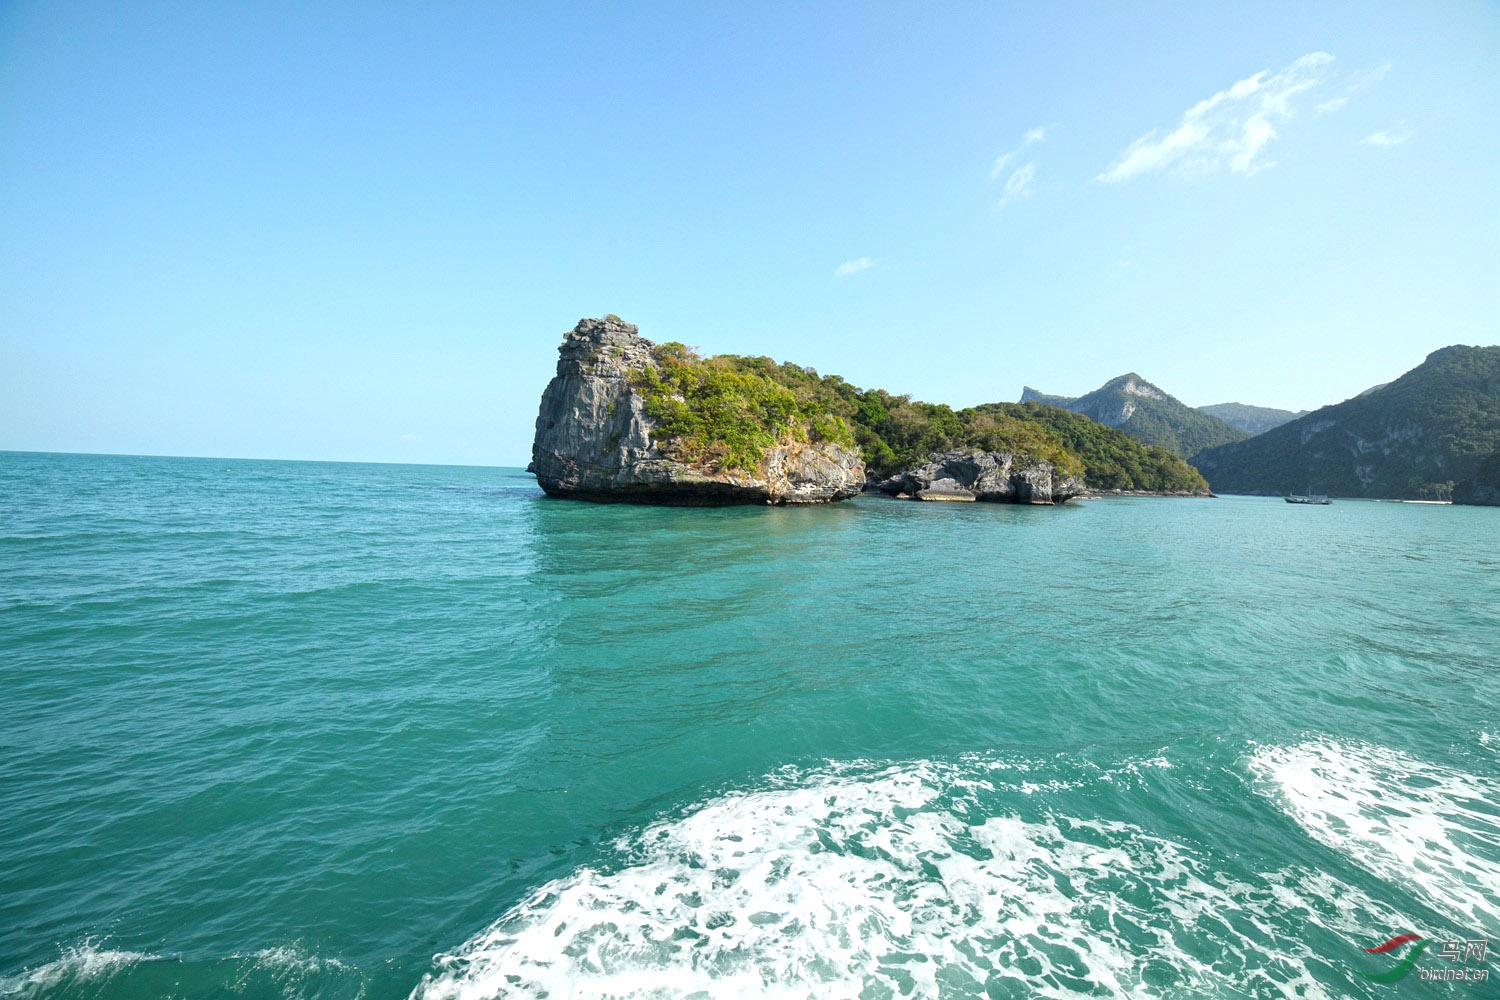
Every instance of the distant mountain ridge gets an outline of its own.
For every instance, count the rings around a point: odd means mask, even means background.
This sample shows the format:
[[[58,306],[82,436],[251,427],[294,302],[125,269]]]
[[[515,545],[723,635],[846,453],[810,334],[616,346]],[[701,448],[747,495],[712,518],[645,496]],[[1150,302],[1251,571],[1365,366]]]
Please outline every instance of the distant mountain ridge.
[[[1500,450],[1500,346],[1476,347],[1457,345],[1435,351],[1420,365],[1395,380],[1337,404],[1324,407],[1253,438],[1209,449],[1191,458],[1217,492],[1275,494],[1312,491],[1336,496],[1394,499],[1448,499],[1473,481],[1483,461]]]
[[[1035,402],[1064,409],[1069,409],[1071,405],[1078,397],[1070,397],[1043,393],[1029,386],[1024,386],[1019,402],[1023,403]]]
[[[1260,434],[1305,415],[1308,410],[1292,411],[1232,402],[1197,407],[1199,411],[1221,419],[1230,425],[1251,435]]]
[[[1021,402],[1036,402],[1073,411],[1108,426],[1115,427],[1145,444],[1160,446],[1186,459],[1205,449],[1247,438],[1249,434],[1214,416],[1189,407],[1132,371],[1112,379],[1098,389],[1077,398],[1045,394],[1028,386],[1023,387]]]

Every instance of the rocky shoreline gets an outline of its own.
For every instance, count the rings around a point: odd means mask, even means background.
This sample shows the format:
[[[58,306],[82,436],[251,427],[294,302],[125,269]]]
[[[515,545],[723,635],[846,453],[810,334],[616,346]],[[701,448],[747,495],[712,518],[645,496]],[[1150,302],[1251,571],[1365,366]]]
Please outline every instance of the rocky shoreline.
[[[1015,456],[1004,452],[952,451],[931,456],[926,464],[894,474],[870,485],[873,490],[896,498],[940,502],[1002,502],[1036,504],[1060,504],[1086,493],[1087,489],[1080,479],[1059,473],[1050,463],[1043,461],[1017,461]]]
[[[1080,495],[1080,499],[1103,499],[1117,497],[1157,497],[1199,499],[1217,499],[1218,495],[1212,492],[1174,491],[1112,490],[1095,490],[1091,489]]]

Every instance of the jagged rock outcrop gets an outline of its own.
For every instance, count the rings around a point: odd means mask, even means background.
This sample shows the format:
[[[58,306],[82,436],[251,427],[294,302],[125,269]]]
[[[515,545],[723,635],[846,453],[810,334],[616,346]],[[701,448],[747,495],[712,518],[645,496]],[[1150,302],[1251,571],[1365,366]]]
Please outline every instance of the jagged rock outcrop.
[[[767,449],[756,471],[724,470],[674,457],[669,442],[659,440],[635,376],[645,368],[657,365],[651,342],[639,336],[637,327],[612,316],[602,319],[583,319],[566,335],[559,351],[558,371],[542,395],[529,471],[535,473],[542,489],[551,496],[592,500],[685,505],[752,503],[795,504],[838,501],[858,494],[866,482],[860,453],[830,441],[806,442],[788,437]]]
[[[1099,389],[1075,400],[1067,407],[1109,426],[1121,427],[1128,422],[1140,406],[1142,400],[1173,401],[1171,396],[1132,372],[1110,380]]]
[[[877,483],[874,489],[897,497],[931,501],[977,501],[1043,504],[1059,504],[1088,492],[1081,479],[1059,474],[1050,462],[1022,460],[1006,452],[953,451],[929,456],[927,464],[897,473]]]

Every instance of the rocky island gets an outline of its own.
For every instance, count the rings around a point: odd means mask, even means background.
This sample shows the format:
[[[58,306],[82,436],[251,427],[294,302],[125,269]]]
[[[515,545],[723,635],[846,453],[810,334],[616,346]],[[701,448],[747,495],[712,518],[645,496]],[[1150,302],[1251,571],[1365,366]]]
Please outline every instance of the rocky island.
[[[581,499],[687,505],[747,503],[791,504],[838,501],[859,494],[865,482],[862,459],[852,442],[834,439],[784,405],[778,414],[744,414],[764,432],[760,441],[694,441],[678,427],[682,415],[664,411],[687,409],[688,400],[663,380],[663,366],[682,368],[683,352],[663,349],[638,335],[638,328],[612,315],[602,319],[583,319],[563,338],[556,375],[543,393],[529,469],[548,495]],[[707,408],[726,401],[722,399],[703,401]]]
[[[989,404],[961,410],[852,386],[841,378],[773,359],[722,355],[705,358],[678,342],[656,344],[640,336],[637,327],[612,316],[582,320],[563,338],[556,374],[542,395],[529,469],[550,496],[600,501],[683,505],[827,503],[846,499],[866,489],[912,500],[1058,504],[1094,490],[1210,495],[1200,475],[1164,449],[1148,447],[1077,414],[1037,404]]]

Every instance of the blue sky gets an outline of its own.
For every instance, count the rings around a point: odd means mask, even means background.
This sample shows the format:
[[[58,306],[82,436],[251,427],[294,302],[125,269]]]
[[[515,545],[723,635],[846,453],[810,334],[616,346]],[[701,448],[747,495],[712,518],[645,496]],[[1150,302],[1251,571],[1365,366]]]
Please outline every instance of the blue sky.
[[[1023,385],[1074,395],[1132,369],[1193,405],[1227,401],[1310,409],[1395,377],[1441,345],[1500,341],[1500,6],[1492,3],[1188,4],[611,4],[11,3],[0,16],[0,449],[524,465],[538,401],[562,334],[581,317],[617,312],[654,339],[798,361],[862,384],[959,405],[1017,398]]]

